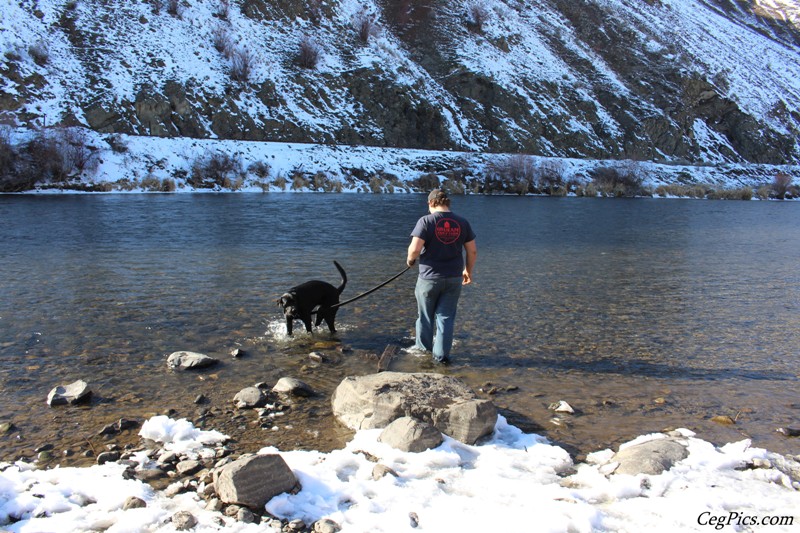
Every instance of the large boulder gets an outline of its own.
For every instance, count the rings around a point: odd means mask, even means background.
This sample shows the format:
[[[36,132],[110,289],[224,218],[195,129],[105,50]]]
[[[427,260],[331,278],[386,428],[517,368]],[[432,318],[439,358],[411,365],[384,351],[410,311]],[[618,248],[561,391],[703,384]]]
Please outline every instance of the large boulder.
[[[688,457],[688,449],[680,440],[672,438],[660,438],[622,448],[612,457],[611,461],[620,464],[612,473],[633,475],[642,474],[657,475],[669,469],[676,463]]]
[[[376,374],[345,378],[333,393],[332,402],[334,416],[342,423],[353,430],[384,428],[396,419],[407,416],[432,425],[441,432],[464,443],[473,444],[480,438],[491,434],[497,421],[497,409],[490,401],[477,398],[475,394],[466,384],[454,377],[430,373],[413,373],[383,372]]]
[[[279,454],[266,454],[244,456],[235,461],[224,466],[215,478],[214,487],[220,500],[225,503],[245,506],[256,512],[262,512],[267,502],[276,495],[293,490],[299,483],[294,474]]]

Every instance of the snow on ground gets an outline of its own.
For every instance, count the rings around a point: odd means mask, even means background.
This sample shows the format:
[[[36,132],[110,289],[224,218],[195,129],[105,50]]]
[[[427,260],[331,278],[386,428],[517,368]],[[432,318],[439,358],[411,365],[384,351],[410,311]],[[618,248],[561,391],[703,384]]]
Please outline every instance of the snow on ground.
[[[153,190],[144,185],[145,180],[173,180],[176,185],[176,192],[191,192],[195,190],[187,182],[194,164],[215,155],[224,154],[238,161],[241,174],[233,173],[230,180],[243,179],[239,191],[277,192],[293,190],[291,176],[294,171],[310,177],[321,171],[332,180],[343,183],[343,192],[370,192],[369,177],[377,173],[396,176],[396,183],[382,187],[382,192],[408,192],[414,190],[411,182],[428,173],[438,174],[440,183],[445,181],[447,170],[466,170],[467,180],[484,180],[488,164],[500,162],[516,155],[475,152],[441,151],[340,145],[181,138],[168,138],[120,135],[110,136],[84,130],[89,145],[95,147],[97,167],[86,172],[82,182],[95,184],[127,182],[128,187],[113,187],[111,191],[128,190],[136,192]],[[761,165],[727,164],[696,166],[609,160],[593,160],[529,156],[535,165],[549,164],[557,168],[565,182],[573,180],[584,184],[591,181],[590,172],[597,167],[616,166],[625,170],[632,167],[643,176],[644,185],[653,187],[663,184],[692,182],[724,188],[753,187],[771,183],[777,173],[784,172],[793,177],[796,184],[800,176],[800,165]],[[14,143],[22,143],[34,133],[29,130],[18,129],[10,132]],[[267,164],[270,176],[264,178],[256,175],[252,169],[254,164]],[[366,174],[367,181],[352,180],[353,170]],[[283,186],[276,185],[276,178],[284,178],[287,183]],[[711,135],[707,129],[701,128],[696,134]],[[112,149],[109,143],[113,136],[116,149]],[[299,187],[298,191],[308,191],[309,187]]]
[[[681,429],[690,456],[660,475],[606,475],[611,449],[591,453],[585,463],[574,464],[565,450],[534,434],[525,434],[500,417],[490,441],[472,447],[447,438],[438,448],[419,453],[403,453],[377,441],[380,430],[359,431],[344,449],[328,452],[263,449],[259,453],[280,453],[303,485],[298,494],[280,494],[268,502],[265,510],[277,518],[300,519],[309,525],[325,517],[334,520],[346,532],[458,531],[463,532],[530,531],[558,532],[627,531],[796,531],[800,520],[800,485],[769,463],[761,468],[747,468],[760,460],[779,461],[781,457],[751,446],[748,440],[717,447]],[[140,481],[123,479],[124,466],[112,463],[84,468],[37,469],[32,464],[0,464],[0,528],[12,532],[49,532],[99,530],[112,532],[176,530],[169,520],[177,511],[190,511],[199,521],[194,531],[270,531],[269,525],[244,524],[204,508],[205,502],[191,492],[169,498]],[[157,416],[144,423],[140,435],[176,449],[193,450],[199,454],[224,437],[218,433],[198,430],[186,421]],[[371,456],[398,473],[373,480]],[[146,508],[122,510],[123,502],[131,495],[146,500]],[[659,433],[636,438],[631,444],[663,437]],[[141,465],[147,461],[142,451],[134,457]],[[419,524],[412,527],[411,513]]]

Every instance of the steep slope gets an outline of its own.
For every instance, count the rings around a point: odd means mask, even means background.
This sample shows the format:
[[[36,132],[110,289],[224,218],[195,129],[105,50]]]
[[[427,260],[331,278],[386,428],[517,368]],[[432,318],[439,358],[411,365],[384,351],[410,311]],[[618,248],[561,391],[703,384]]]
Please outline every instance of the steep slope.
[[[620,158],[702,164],[742,163],[798,164],[800,157],[797,138],[800,127],[800,50],[796,4],[772,0],[469,0],[465,1],[357,0],[146,0],[138,3],[109,0],[2,0],[0,39],[5,54],[0,67],[0,110],[3,122],[29,127],[82,123],[99,132],[163,136],[307,142],[478,151],[523,152],[546,156],[589,158]]]

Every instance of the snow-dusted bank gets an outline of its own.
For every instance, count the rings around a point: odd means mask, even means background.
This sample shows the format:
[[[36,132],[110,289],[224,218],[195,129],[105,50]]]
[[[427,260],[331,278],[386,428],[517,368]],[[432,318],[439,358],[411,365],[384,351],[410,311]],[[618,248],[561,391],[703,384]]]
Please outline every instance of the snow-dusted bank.
[[[790,186],[800,175],[800,165],[719,164],[698,166],[637,161],[595,160],[486,153],[318,144],[207,139],[150,137],[118,134],[104,135],[79,127],[70,131],[55,129],[48,133],[54,142],[66,150],[64,172],[74,177],[66,182],[40,182],[28,192],[58,192],[80,190],[107,192],[289,192],[376,192],[381,193],[425,191],[439,185],[460,192],[516,192],[510,183],[505,187],[487,186],[487,179],[517,180],[521,171],[527,180],[544,188],[547,180],[557,175],[562,184],[588,184],[598,169],[611,169],[634,176],[644,187],[654,190],[660,186],[697,184],[722,190],[769,185],[780,174],[788,177]],[[16,146],[22,146],[40,133],[31,130],[9,130],[10,138]],[[83,146],[82,169],[78,172],[68,160],[73,156],[76,142]]]
[[[380,430],[360,430],[344,449],[328,452],[263,450],[259,453],[279,453],[298,478],[303,488],[295,494],[282,493],[268,502],[265,513],[279,518],[303,521],[308,527],[325,517],[337,523],[346,532],[454,531],[459,532],[520,531],[796,531],[800,523],[800,488],[797,462],[752,446],[747,440],[716,447],[684,429],[676,433],[687,449],[688,456],[660,475],[615,475],[611,449],[590,454],[585,463],[574,464],[566,451],[535,434],[524,434],[500,417],[490,441],[472,447],[448,438],[438,448],[419,453],[403,453],[377,441]],[[127,467],[116,462],[85,468],[36,469],[32,464],[4,464],[0,473],[0,529],[16,532],[121,531],[175,531],[172,517],[185,510],[198,520],[193,531],[271,531],[271,522],[245,523],[206,508],[206,503],[195,491],[169,496],[169,491],[155,491],[142,481],[122,477]],[[139,433],[143,438],[160,442],[164,449],[202,458],[215,452],[211,447],[226,438],[217,432],[196,430],[189,422],[160,416],[147,420]],[[376,460],[398,474],[372,478]],[[147,506],[122,510],[129,497],[143,499]],[[666,437],[660,433],[640,437],[623,447]],[[146,451],[132,457],[137,469],[148,465]]]

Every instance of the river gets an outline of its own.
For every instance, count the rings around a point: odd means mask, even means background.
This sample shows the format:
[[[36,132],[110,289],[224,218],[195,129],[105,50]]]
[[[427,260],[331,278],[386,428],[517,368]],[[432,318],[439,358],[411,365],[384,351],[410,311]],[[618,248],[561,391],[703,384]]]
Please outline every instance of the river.
[[[276,299],[292,285],[313,278],[339,283],[333,260],[341,262],[350,277],[342,298],[353,297],[403,270],[409,232],[426,207],[423,195],[297,194],[230,194],[0,195],[0,422],[11,422],[14,429],[0,436],[0,460],[32,459],[41,444],[53,444],[55,462],[79,464],[108,443],[136,445],[136,432],[110,437],[97,435],[104,426],[122,417],[140,419],[167,411],[229,434],[243,451],[264,446],[327,450],[343,446],[351,434],[332,420],[329,396],[344,376],[376,371],[377,357],[388,344],[411,345],[415,315],[412,271],[371,295],[340,309],[334,338],[324,329],[287,339]],[[474,284],[462,291],[452,365],[438,371],[459,377],[496,403],[505,417],[526,431],[540,433],[579,456],[649,432],[683,426],[718,444],[751,437],[754,444],[781,453],[798,453],[797,441],[775,432],[778,427],[800,425],[798,386],[800,346],[800,204],[791,202],[466,196],[453,198],[453,209],[470,219],[477,234],[479,255]],[[299,402],[269,425],[232,407],[234,394],[258,382],[273,383],[283,375],[301,378],[320,394]],[[89,382],[94,394],[88,405],[49,408],[45,400],[51,388],[80,378]],[[168,371],[165,356],[176,350],[195,350],[221,359],[221,365],[199,372]],[[391,362],[392,371],[432,371],[426,359],[404,351]],[[577,413],[557,416],[548,406],[564,399]],[[321,365],[308,358],[312,350],[326,355]],[[710,419],[728,415],[736,424],[726,426]],[[228,355],[236,347],[245,353],[238,359]]]

